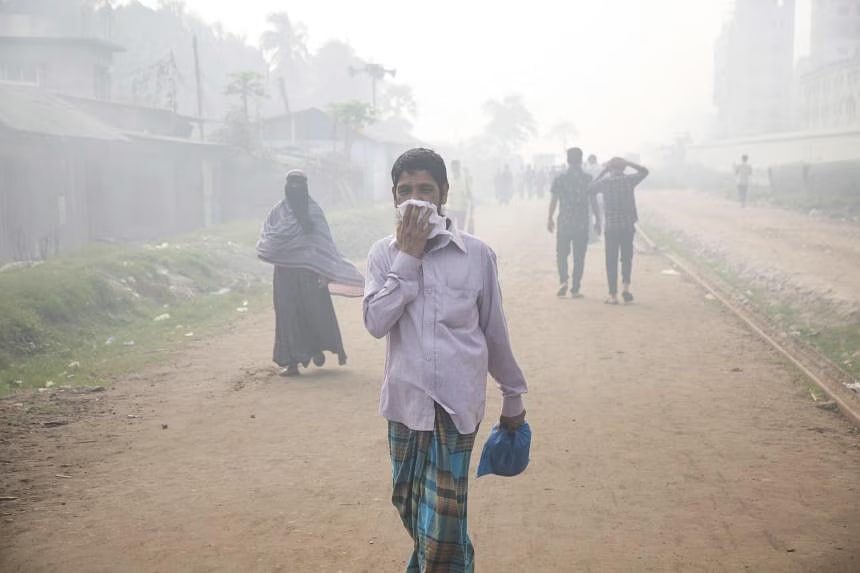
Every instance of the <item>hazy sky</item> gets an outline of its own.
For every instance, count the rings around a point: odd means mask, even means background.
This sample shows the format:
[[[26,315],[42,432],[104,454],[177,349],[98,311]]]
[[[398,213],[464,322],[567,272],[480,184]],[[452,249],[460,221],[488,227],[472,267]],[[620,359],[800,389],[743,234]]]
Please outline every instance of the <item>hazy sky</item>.
[[[427,4],[385,0],[342,1],[298,0],[185,0],[188,8],[208,21],[221,21],[226,29],[241,34],[256,46],[267,13],[284,10],[307,26],[311,49],[331,38],[349,40],[361,57],[398,69],[397,80],[412,85],[419,107],[415,134],[430,141],[456,142],[480,131],[484,121],[480,105],[488,98],[520,93],[545,132],[560,120],[570,120],[579,127],[581,146],[603,152],[626,152],[643,144],[664,142],[687,130],[701,134],[712,107],[713,43],[731,9],[732,0],[636,0],[568,1],[534,0],[522,2],[436,0]],[[805,10],[809,0],[800,0],[799,11]],[[152,6],[157,0],[143,0]]]

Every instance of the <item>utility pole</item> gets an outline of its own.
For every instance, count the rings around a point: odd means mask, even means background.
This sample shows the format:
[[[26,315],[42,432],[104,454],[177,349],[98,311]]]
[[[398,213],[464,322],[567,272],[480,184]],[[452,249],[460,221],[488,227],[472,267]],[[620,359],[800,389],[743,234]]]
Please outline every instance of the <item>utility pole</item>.
[[[194,34],[192,44],[195,70],[196,90],[198,121],[200,140],[205,141],[204,128],[204,123],[202,105],[202,89],[200,75],[200,70],[198,52],[197,38]]]
[[[289,122],[290,134],[291,143],[295,144],[295,128],[287,94],[284,76],[278,76],[277,83],[281,99],[284,106],[285,114]]]
[[[372,89],[372,111],[376,113],[377,104],[376,100],[377,91],[376,87],[377,81],[383,80],[386,75],[396,76],[396,69],[388,69],[379,64],[369,63],[362,67],[356,68],[352,66],[348,68],[351,76],[361,73],[368,75],[371,79]]]

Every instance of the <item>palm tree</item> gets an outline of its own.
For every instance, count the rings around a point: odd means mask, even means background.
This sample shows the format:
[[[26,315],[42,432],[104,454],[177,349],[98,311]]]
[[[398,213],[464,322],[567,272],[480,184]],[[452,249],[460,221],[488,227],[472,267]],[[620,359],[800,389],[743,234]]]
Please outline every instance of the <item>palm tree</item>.
[[[269,62],[272,69],[289,80],[293,80],[308,59],[307,36],[305,26],[299,23],[293,24],[286,11],[267,15],[267,22],[271,28],[261,35],[260,45]]]
[[[249,113],[249,99],[253,97],[258,98],[266,97],[266,94],[263,82],[263,75],[259,73],[251,71],[244,71],[240,72],[235,72],[230,74],[230,82],[225,89],[225,95],[238,95],[242,104],[242,108],[243,116],[246,122],[250,122]]]

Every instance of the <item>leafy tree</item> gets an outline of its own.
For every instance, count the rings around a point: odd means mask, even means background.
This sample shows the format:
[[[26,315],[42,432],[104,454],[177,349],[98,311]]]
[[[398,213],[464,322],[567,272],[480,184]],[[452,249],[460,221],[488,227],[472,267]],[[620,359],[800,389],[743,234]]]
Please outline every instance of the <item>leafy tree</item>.
[[[367,63],[356,55],[351,45],[343,41],[332,40],[323,44],[311,58],[309,64],[309,93],[308,104],[324,108],[328,107],[339,102],[346,102],[356,100],[365,100],[369,101],[371,92],[369,80],[366,76],[350,74],[350,69],[361,68]]]
[[[353,140],[354,134],[360,131],[373,123],[376,119],[373,112],[372,107],[369,103],[357,100],[343,102],[332,104],[329,107],[331,113],[335,120],[336,126],[343,126],[344,144],[344,151],[348,156]]]
[[[488,117],[488,121],[483,134],[494,144],[502,155],[510,155],[537,133],[535,119],[519,95],[508,95],[502,100],[490,99],[483,104],[483,111]]]
[[[242,71],[230,74],[230,82],[226,87],[224,91],[225,95],[235,95],[239,96],[244,119],[248,123],[250,123],[249,110],[249,100],[254,99],[260,99],[266,97],[262,74],[251,71]]]
[[[380,96],[378,111],[381,119],[390,119],[395,118],[408,120],[414,118],[417,112],[417,105],[414,98],[411,86],[400,84],[385,83]]]

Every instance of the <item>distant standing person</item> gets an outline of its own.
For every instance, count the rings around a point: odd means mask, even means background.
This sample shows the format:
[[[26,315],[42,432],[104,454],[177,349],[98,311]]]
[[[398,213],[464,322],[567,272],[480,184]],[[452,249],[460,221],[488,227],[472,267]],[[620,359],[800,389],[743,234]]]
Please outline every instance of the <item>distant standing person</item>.
[[[748,157],[745,153],[741,158],[741,163],[734,166],[738,192],[738,196],[741,207],[745,207],[746,205],[750,179],[753,172],[752,167],[748,162]]]
[[[606,271],[608,281],[609,295],[605,302],[609,304],[618,304],[617,291],[619,253],[621,258],[623,291],[621,296],[626,304],[635,300],[630,289],[632,273],[633,242],[638,215],[635,198],[635,187],[650,174],[647,168],[618,157],[610,160],[590,187],[591,194],[601,194],[603,198],[605,226],[604,231]],[[634,169],[635,173],[625,174],[627,167]]]
[[[301,170],[293,170],[288,173],[285,186],[285,197],[273,207],[263,225],[257,247],[258,257],[274,265],[273,292],[276,326],[273,361],[282,367],[281,375],[294,376],[299,375],[299,365],[307,367],[311,361],[320,368],[325,362],[325,350],[336,354],[340,365],[345,364],[347,359],[330,294],[357,297],[363,296],[364,279],[359,271],[338,252],[322,209],[309,195],[307,177]]]
[[[447,207],[448,213],[460,230],[466,230],[469,234],[474,234],[474,214],[473,199],[468,176],[466,172],[462,168],[459,160],[453,160],[451,163],[451,182]]]
[[[583,171],[591,176],[592,180],[596,179],[602,170],[602,166],[598,162],[596,154],[590,154],[583,166]],[[601,195],[597,195],[597,203],[601,211],[595,215],[602,226],[603,223],[602,214],[603,207],[602,203],[603,199]],[[593,243],[599,241],[599,235],[593,228],[589,234],[589,243]]]
[[[562,297],[566,295],[569,289],[571,297],[578,298],[582,296],[580,290],[589,238],[589,231],[592,226],[592,213],[596,215],[594,227],[596,233],[600,233],[599,212],[595,196],[589,193],[589,187],[592,177],[583,171],[582,166],[583,151],[575,147],[567,150],[568,169],[556,177],[552,184],[548,221],[547,226],[550,233],[555,230],[557,234],[557,265],[560,281],[557,296]],[[573,254],[573,267],[570,286],[568,282],[568,255]],[[559,210],[557,224],[554,218],[557,205]]]
[[[469,464],[477,430],[484,415],[488,371],[498,383],[503,396],[500,426],[514,432],[526,418],[522,396],[527,390],[525,378],[514,357],[503,308],[495,255],[488,245],[471,235],[460,233],[455,224],[440,214],[448,192],[448,177],[443,159],[430,149],[411,149],[399,157],[392,166],[393,200],[402,218],[394,234],[375,243],[368,256],[368,277],[364,305],[364,324],[373,337],[388,339],[379,412],[388,420],[388,438],[393,484],[392,501],[413,541],[407,572],[474,573],[474,549],[467,532],[467,507]]]
[[[588,174],[592,176],[592,179],[596,179],[602,170],[602,168],[598,161],[596,154],[590,154],[588,157],[586,162],[583,166],[583,170]]]
[[[512,198],[514,193],[514,186],[513,175],[509,166],[506,164],[502,170],[496,174],[495,181],[496,191],[497,197],[502,205],[508,204]]]

